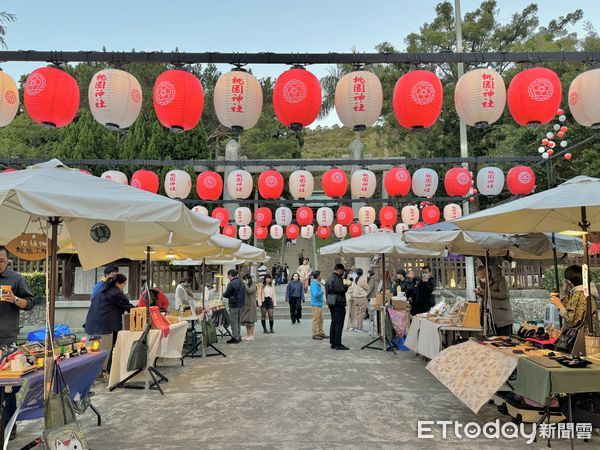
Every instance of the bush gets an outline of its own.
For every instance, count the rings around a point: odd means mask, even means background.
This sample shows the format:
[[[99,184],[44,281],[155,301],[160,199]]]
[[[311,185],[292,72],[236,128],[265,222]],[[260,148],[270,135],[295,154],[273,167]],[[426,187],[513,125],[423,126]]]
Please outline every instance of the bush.
[[[26,280],[30,290],[33,293],[34,297],[45,297],[45,288],[46,280],[44,272],[29,272],[27,273],[22,273],[22,274]]]
[[[545,269],[544,275],[544,285],[547,290],[552,291],[556,290],[555,283],[554,267],[550,266]],[[590,267],[591,281],[593,283],[600,283],[600,267]],[[559,265],[558,267],[560,288],[562,285],[564,277],[564,271],[567,266],[565,265]]]

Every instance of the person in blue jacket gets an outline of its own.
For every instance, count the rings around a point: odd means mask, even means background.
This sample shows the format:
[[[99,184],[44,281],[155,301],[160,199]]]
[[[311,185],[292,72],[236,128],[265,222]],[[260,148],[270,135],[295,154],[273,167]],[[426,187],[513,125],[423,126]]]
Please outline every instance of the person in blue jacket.
[[[104,276],[97,282],[92,291],[90,298],[90,300],[94,298],[97,294],[101,292],[105,286],[108,280],[115,277],[119,271],[118,266],[114,264],[110,264],[104,268]]]
[[[321,279],[321,273],[319,270],[315,270],[312,274],[312,279],[309,290],[310,292],[310,301],[313,315],[312,324],[312,335],[314,340],[322,340],[329,337],[323,332],[323,313],[322,315],[324,296],[324,291]]]
[[[302,308],[301,304],[304,300],[304,286],[300,280],[300,276],[297,272],[292,275],[292,278],[288,284],[286,291],[286,301],[289,302],[290,310],[290,315],[292,324],[300,323]]]

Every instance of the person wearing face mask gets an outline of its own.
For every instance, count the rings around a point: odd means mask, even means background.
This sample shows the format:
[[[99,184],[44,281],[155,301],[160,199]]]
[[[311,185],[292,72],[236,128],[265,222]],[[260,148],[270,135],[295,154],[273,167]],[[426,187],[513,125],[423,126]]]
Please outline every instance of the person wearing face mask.
[[[429,266],[424,266],[421,270],[421,279],[416,284],[414,299],[411,305],[411,315],[414,315],[427,312],[435,305],[435,297],[433,293],[436,287],[435,279],[431,275],[431,270]]]
[[[195,297],[191,293],[191,289],[192,279],[189,277],[187,277],[182,279],[176,288],[175,295],[175,309],[181,311],[187,308],[192,308],[192,306],[195,306]],[[195,314],[194,310],[191,314]]]
[[[505,279],[499,266],[489,267],[489,296],[491,299],[491,310],[494,327],[498,336],[512,336],[514,319],[510,300],[508,287]],[[486,269],[484,265],[477,268],[477,276],[480,287],[474,291],[484,302],[488,298],[486,274]]]
[[[247,274],[243,277],[245,288],[245,303],[241,313],[240,321],[246,328],[246,336],[241,339],[249,341],[254,341],[254,325],[256,321],[257,315],[256,311],[257,307],[257,285],[253,281],[251,274]]]
[[[309,284],[309,279],[312,272],[312,269],[309,262],[309,258],[304,258],[302,263],[299,267],[297,271],[305,293],[307,292]]]

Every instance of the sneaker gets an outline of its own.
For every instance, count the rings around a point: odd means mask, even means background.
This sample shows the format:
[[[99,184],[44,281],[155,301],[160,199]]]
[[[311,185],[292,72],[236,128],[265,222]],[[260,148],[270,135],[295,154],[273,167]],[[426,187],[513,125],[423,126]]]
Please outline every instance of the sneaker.
[[[239,342],[236,339],[232,338],[229,340],[225,342],[228,344],[234,344]]]
[[[323,339],[327,339],[330,337],[328,336],[323,333],[321,333],[320,335]]]
[[[341,345],[334,348],[337,350],[350,350],[350,348],[343,345]]]
[[[358,329],[358,328],[354,330],[357,333],[366,333],[367,331],[363,329]]]
[[[253,341],[255,340],[254,336],[249,336],[244,340],[249,341]]]
[[[336,348],[332,343],[330,346],[331,349],[335,349]]]
[[[242,341],[242,339],[238,339],[237,341],[236,339],[234,343],[237,344],[241,343]]]
[[[347,328],[346,331],[354,331],[354,328],[350,327],[351,328]]]
[[[263,332],[265,334],[270,334],[270,332],[266,329],[264,329]]]
[[[324,338],[319,335],[314,335],[312,338],[312,339],[317,340],[324,340],[322,339]]]

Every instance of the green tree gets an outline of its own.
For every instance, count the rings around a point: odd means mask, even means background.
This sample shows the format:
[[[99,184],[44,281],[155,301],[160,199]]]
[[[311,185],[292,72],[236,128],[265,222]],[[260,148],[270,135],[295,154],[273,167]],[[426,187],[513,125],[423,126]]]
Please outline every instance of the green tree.
[[[2,47],[7,48],[5,38],[7,31],[7,24],[16,21],[16,15],[5,11],[1,11],[0,14],[0,44]]]

